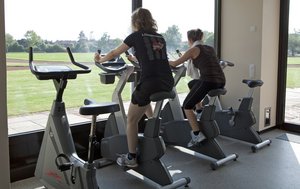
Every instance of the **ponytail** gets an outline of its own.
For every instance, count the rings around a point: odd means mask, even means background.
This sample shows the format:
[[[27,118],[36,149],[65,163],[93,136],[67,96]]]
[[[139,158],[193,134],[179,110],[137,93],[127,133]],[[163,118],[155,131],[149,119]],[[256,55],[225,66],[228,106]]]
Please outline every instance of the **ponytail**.
[[[191,30],[190,30],[187,32],[187,36],[189,40],[193,41],[193,42],[198,40],[202,40],[203,36],[203,33],[201,29],[193,29]]]

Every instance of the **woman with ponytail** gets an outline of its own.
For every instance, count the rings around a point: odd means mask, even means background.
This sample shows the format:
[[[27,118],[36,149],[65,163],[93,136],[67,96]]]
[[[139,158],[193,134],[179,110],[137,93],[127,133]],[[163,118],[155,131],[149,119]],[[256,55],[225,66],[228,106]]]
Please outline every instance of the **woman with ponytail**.
[[[225,87],[225,76],[219,64],[219,60],[216,55],[214,48],[208,45],[204,45],[202,41],[203,37],[203,32],[199,29],[195,29],[187,31],[188,42],[190,47],[181,57],[174,61],[169,61],[170,65],[175,67],[185,62],[185,61],[189,61],[188,65],[187,74],[193,78],[188,84],[190,91],[186,97],[183,103],[183,108],[190,125],[192,129],[191,134],[191,140],[186,146],[191,147],[201,142],[206,138],[198,124],[196,116],[194,110],[199,102],[200,103],[210,90],[221,88]]]

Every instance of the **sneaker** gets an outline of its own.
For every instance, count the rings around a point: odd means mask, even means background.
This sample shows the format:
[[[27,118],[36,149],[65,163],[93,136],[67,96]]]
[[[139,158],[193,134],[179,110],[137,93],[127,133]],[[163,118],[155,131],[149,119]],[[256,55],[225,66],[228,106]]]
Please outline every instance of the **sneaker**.
[[[191,141],[187,144],[188,147],[192,147],[196,145],[205,139],[207,138],[203,135],[203,133],[201,132],[197,135],[194,134],[192,130],[191,132],[191,137],[192,137]]]
[[[128,167],[133,168],[138,166],[136,159],[137,158],[130,159],[132,160],[128,159],[128,154],[121,154],[120,157],[118,157],[116,161],[119,166]]]

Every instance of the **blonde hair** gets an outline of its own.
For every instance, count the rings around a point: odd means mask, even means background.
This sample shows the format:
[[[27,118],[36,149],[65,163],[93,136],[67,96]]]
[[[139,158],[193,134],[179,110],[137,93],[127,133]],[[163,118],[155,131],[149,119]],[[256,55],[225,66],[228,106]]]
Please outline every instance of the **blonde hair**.
[[[140,29],[150,32],[157,32],[157,26],[156,22],[153,18],[151,12],[147,9],[141,8],[139,8],[135,10],[132,15],[131,20],[132,27],[133,27],[138,30],[142,30]]]

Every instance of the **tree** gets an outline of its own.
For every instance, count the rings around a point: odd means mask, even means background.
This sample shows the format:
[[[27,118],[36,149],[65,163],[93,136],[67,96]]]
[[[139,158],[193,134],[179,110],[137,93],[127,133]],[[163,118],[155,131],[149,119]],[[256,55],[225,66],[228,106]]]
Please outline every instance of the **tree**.
[[[61,46],[57,44],[53,44],[55,45],[47,45],[47,48],[44,50],[47,52],[65,52],[65,48],[64,48]]]
[[[79,33],[79,37],[77,42],[75,46],[75,52],[89,52],[88,40],[83,31],[82,31]]]
[[[174,25],[170,26],[172,27],[168,27],[167,31],[164,33],[161,34],[164,36],[164,37],[166,41],[168,50],[173,51],[174,51],[179,48],[182,40],[182,36],[180,32],[179,33],[179,29],[178,26]]]
[[[214,47],[214,33],[212,32],[204,31],[203,33],[204,37],[203,40],[204,44],[208,45],[212,47]]]
[[[18,45],[20,44],[16,41],[14,42],[9,47],[8,45],[7,52],[24,52],[24,47],[22,45]]]
[[[24,36],[27,41],[27,45],[29,46],[23,46],[26,48],[30,47],[37,48],[37,51],[38,49],[39,51],[38,46],[42,44],[43,42],[42,38],[36,34],[33,30],[30,30],[26,32]]]
[[[6,46],[6,51],[7,49],[7,52],[11,45],[12,46],[15,42],[16,44],[16,40],[14,40],[13,36],[7,33],[5,34]]]
[[[110,50],[109,45],[108,46],[110,40],[110,36],[106,33],[104,33],[97,42],[97,47],[99,50],[100,48],[102,52],[105,53],[109,51]]]
[[[28,49],[29,45],[28,46],[28,41],[27,40],[23,38],[24,39],[17,40],[18,44],[22,46],[23,46],[24,49]]]
[[[288,44],[288,49],[289,53],[291,56],[295,56],[296,54],[300,53],[300,33],[294,32],[296,33],[290,34],[289,33]]]

